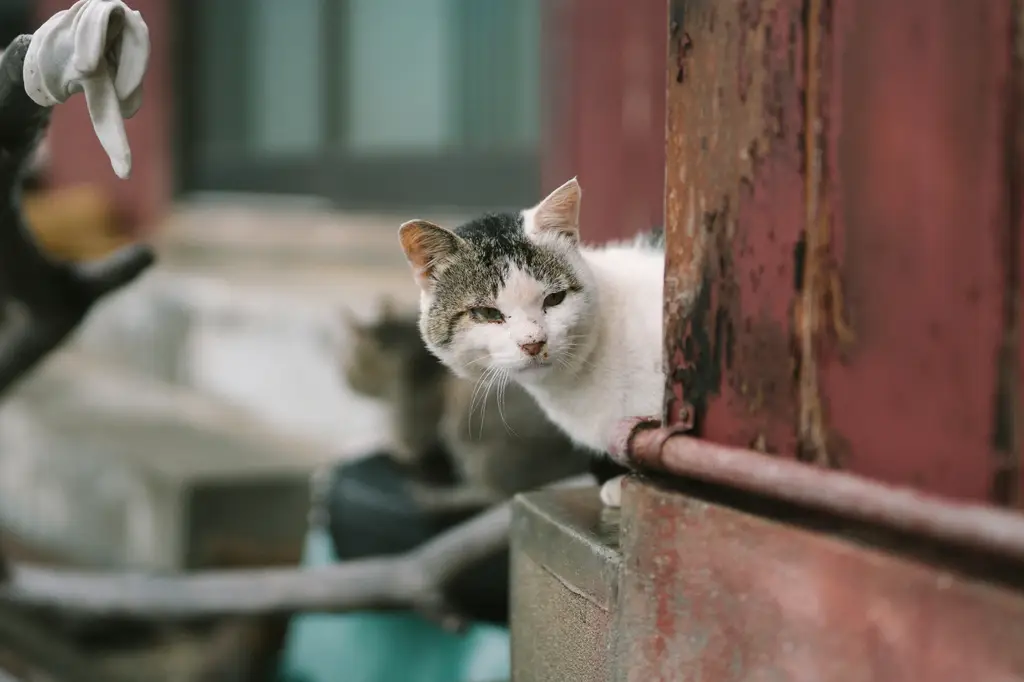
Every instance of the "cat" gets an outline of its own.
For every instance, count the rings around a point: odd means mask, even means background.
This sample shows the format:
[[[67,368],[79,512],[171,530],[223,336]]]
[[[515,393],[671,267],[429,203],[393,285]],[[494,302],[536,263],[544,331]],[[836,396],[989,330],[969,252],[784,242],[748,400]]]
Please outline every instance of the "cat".
[[[456,377],[426,348],[419,333],[417,315],[397,313],[392,305],[386,303],[377,322],[363,323],[347,316],[351,345],[342,362],[342,374],[355,392],[381,400],[390,407],[397,459],[410,466],[421,464],[442,449],[452,461],[458,485],[440,486],[438,479],[410,486],[415,501],[424,509],[437,512],[454,512],[469,508],[483,508],[518,493],[588,471],[589,453],[573,446],[572,442],[546,418],[534,399],[518,386],[487,380],[472,381]]]
[[[643,234],[631,242],[592,247],[581,245],[579,220],[582,191],[574,177],[534,206],[516,213],[487,214],[451,230],[423,220],[408,221],[399,228],[400,242],[421,290],[419,329],[426,345],[444,364],[461,377],[495,376],[517,383],[535,398],[546,415],[578,444],[596,453],[606,453],[621,419],[660,415],[665,379],[662,361],[664,233]],[[603,484],[600,495],[607,505],[619,506],[621,475]]]

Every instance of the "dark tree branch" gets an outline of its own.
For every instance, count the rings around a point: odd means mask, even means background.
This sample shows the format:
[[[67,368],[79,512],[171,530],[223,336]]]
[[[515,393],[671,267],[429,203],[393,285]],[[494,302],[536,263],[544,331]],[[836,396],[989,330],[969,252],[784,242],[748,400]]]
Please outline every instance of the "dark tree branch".
[[[229,615],[249,615],[303,611],[340,611],[412,608],[431,614],[444,607],[442,587],[454,571],[505,546],[510,518],[508,505],[502,505],[407,554],[394,557],[358,560],[317,568],[207,571],[191,575],[171,576],[91,573],[22,566],[14,566],[13,579],[0,589],[0,600],[9,603],[95,616],[176,619]]]
[[[89,657],[72,645],[64,641],[39,624],[27,614],[7,606],[3,610],[0,620],[0,645],[14,651],[26,662],[62,682],[115,682],[112,676],[98,671]]]
[[[344,562],[323,568],[207,571],[183,576],[168,576],[82,572],[15,565],[10,582],[0,588],[0,603],[100,617],[131,617],[143,619],[183,619],[227,615],[254,615],[303,611],[334,612],[368,610],[412,609],[434,618],[454,615],[445,599],[445,588],[466,568],[506,547],[511,515],[511,502],[503,503],[441,534],[412,551],[398,556]],[[558,484],[565,487],[593,484],[588,475]]]
[[[22,72],[24,58],[31,36],[20,36],[11,43],[0,62],[0,186],[5,198],[0,203],[0,396],[73,332],[97,300],[131,281],[154,262],[153,251],[142,245],[128,246],[97,262],[82,265],[58,262],[44,253],[26,225],[20,207],[20,183],[27,161],[49,122],[50,110],[36,105],[25,93]]]
[[[31,36],[19,36],[9,45],[0,61],[0,193],[0,305],[0,397],[70,335],[99,298],[131,281],[154,261],[152,251],[142,246],[128,247],[96,263],[81,265],[58,262],[43,252],[24,220],[20,204],[21,182],[28,160],[45,131],[50,118],[50,109],[37,106],[25,92],[22,71]],[[0,642],[58,679],[70,682],[96,682],[110,678],[93,670],[91,662],[58,635],[49,632],[21,610],[6,604],[0,611]],[[4,556],[0,552],[0,579],[7,580],[13,574]]]

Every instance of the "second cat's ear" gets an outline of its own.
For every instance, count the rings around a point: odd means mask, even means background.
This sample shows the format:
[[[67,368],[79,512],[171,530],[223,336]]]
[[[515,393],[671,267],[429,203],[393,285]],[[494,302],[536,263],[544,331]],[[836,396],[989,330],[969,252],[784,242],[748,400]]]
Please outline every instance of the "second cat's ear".
[[[532,218],[530,227],[536,235],[559,235],[571,239],[574,244],[579,242],[579,218],[581,202],[581,188],[575,176],[550,194],[531,210]]]
[[[379,314],[380,321],[389,321],[397,319],[398,315],[397,307],[394,301],[390,296],[385,295],[380,299]]]
[[[433,286],[440,267],[462,247],[463,241],[451,231],[425,220],[415,220],[404,223],[399,230],[399,238],[407,259],[412,267],[417,281],[424,290],[430,290]]]
[[[339,318],[343,328],[355,336],[362,334],[365,330],[363,325],[348,307],[341,307],[339,310]]]

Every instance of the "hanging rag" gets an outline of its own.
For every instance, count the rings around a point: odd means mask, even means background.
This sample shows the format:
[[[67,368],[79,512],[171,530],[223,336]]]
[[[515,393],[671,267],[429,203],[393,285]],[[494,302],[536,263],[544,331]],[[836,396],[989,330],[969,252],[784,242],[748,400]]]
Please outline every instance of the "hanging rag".
[[[140,109],[142,98],[142,80],[146,70],[150,52],[148,28],[138,11],[133,10],[120,0],[79,0],[68,9],[56,13],[33,34],[24,62],[23,77],[27,94],[40,106],[51,107],[66,100],[73,94],[84,91],[92,125],[118,177],[127,179],[131,170],[131,154],[123,120],[131,117]]]

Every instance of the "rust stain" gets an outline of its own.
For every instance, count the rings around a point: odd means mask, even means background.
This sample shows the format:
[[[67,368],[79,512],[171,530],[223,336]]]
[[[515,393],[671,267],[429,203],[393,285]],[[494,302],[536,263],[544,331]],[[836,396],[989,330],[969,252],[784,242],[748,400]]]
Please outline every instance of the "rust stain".
[[[621,679],[639,682],[672,681],[688,678],[728,682],[758,679],[827,682],[858,680],[961,682],[968,680],[1018,680],[1024,675],[1024,598],[1019,592],[969,580],[951,573],[796,527],[687,497],[653,485],[630,480],[624,492],[622,547],[629,560],[623,563],[619,590],[620,640],[613,664]],[[820,476],[846,475],[764,457],[752,457],[765,463],[795,466]]]
[[[819,392],[818,363],[815,351],[822,303],[822,257],[828,246],[828,225],[821,208],[823,150],[820,135],[822,121],[819,113],[821,68],[818,54],[821,47],[820,27],[821,15],[821,0],[809,0],[805,29],[807,61],[804,130],[806,227],[804,245],[803,281],[799,299],[794,307],[794,327],[797,336],[798,358],[799,421],[797,457],[824,465],[829,465],[822,404]]]
[[[806,31],[806,71],[804,135],[805,171],[805,233],[800,254],[802,278],[793,310],[793,329],[796,336],[798,400],[799,410],[797,455],[799,459],[830,467],[839,465],[838,458],[830,453],[827,417],[821,393],[819,374],[821,346],[835,340],[841,348],[851,346],[855,338],[852,327],[844,318],[844,299],[840,276],[831,250],[831,220],[826,200],[828,179],[824,170],[824,159],[827,145],[824,134],[827,113],[823,109],[823,51],[827,39],[824,28],[832,21],[823,0],[807,0]]]
[[[676,31],[669,41],[666,191],[666,229],[667,241],[665,331],[667,377],[664,417],[667,424],[679,424],[682,406],[692,406],[695,433],[735,444],[746,444],[761,434],[769,451],[794,452],[796,440],[796,391],[790,350],[792,289],[788,285],[793,264],[788,254],[801,226],[800,128],[801,0],[748,0],[726,4],[678,0],[672,3]]]

